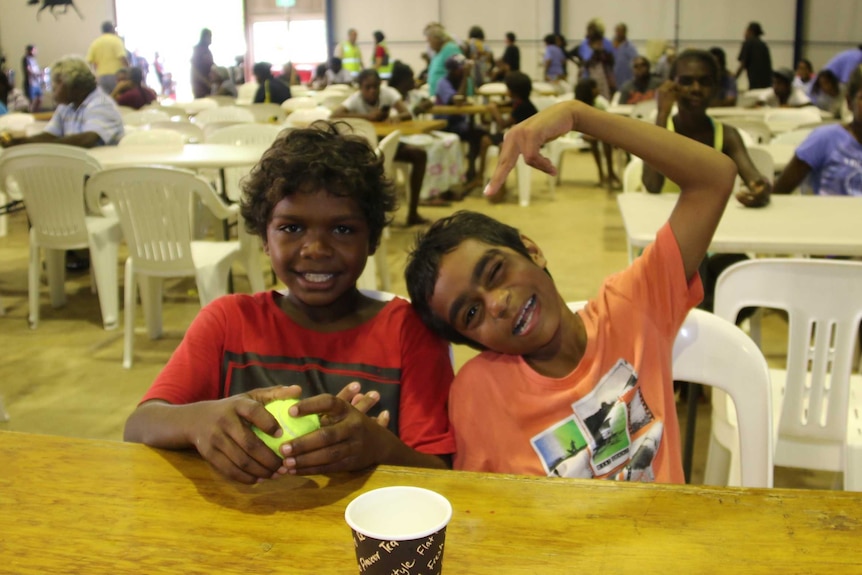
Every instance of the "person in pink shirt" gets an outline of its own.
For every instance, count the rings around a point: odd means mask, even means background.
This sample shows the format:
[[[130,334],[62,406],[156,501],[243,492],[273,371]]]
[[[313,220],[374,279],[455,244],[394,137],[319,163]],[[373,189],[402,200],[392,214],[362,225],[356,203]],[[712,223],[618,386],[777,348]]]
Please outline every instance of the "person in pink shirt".
[[[650,124],[602,112],[581,102],[571,101],[555,105],[512,128],[504,141],[497,168],[484,193],[495,195],[521,154],[528,164],[554,175],[553,164],[539,153],[542,143],[574,130],[623,148],[664,172],[681,186],[681,194],[667,223],[658,231],[656,239],[632,265],[606,279],[597,296],[576,312],[569,309],[548,271],[548,260],[538,245],[516,229],[476,212],[461,212],[436,222],[419,238],[406,268],[406,281],[412,304],[426,325],[451,341],[468,344],[483,351],[459,370],[450,390],[449,413],[456,439],[455,469],[477,471],[680,483],[684,481],[672,381],[672,349],[676,334],[690,309],[702,298],[703,290],[697,272],[732,191],[736,170],[732,161],[718,151]]]

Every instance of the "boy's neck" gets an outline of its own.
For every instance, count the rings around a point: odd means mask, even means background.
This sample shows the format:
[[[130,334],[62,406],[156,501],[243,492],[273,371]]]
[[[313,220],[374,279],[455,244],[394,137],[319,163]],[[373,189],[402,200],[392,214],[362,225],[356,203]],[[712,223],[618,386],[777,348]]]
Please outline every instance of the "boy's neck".
[[[565,377],[574,371],[580,363],[586,350],[588,340],[585,326],[579,314],[573,312],[563,303],[563,311],[558,332],[550,343],[540,350],[523,357],[529,366],[542,376],[553,378]]]
[[[329,333],[347,330],[359,326],[374,317],[385,306],[386,302],[374,300],[363,295],[355,289],[342,295],[338,300],[327,306],[309,306],[287,293],[276,300],[281,310],[300,326],[304,328],[324,333]]]

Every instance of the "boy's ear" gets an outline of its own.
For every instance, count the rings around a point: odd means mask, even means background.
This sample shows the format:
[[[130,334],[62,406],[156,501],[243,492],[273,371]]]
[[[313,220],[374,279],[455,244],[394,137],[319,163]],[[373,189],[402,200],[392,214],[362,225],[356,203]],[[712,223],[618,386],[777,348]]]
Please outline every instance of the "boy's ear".
[[[534,263],[541,268],[545,269],[547,265],[547,261],[538,245],[525,235],[520,234],[520,238],[531,258]]]

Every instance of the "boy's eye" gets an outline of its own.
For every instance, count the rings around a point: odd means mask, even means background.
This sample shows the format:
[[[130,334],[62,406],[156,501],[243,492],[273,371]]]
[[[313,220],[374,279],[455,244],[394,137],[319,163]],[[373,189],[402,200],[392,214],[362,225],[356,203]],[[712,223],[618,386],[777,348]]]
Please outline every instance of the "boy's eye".
[[[339,225],[335,227],[335,233],[338,234],[348,234],[352,233],[353,229],[351,227],[344,225]]]
[[[467,309],[464,318],[464,323],[465,327],[469,327],[472,320],[474,319],[478,312],[478,306],[474,305]]]
[[[488,283],[491,284],[497,279],[498,279],[500,275],[500,271],[502,268],[503,264],[502,260],[498,260],[492,267],[490,272],[488,276]]]
[[[296,233],[301,231],[301,226],[297,224],[284,224],[279,227],[280,231],[291,233]]]

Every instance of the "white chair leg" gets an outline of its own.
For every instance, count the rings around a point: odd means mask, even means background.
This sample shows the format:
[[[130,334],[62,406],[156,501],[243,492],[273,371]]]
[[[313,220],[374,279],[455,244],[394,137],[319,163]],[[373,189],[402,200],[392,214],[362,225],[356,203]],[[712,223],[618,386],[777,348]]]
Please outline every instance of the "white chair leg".
[[[516,172],[518,184],[519,205],[523,207],[529,206],[530,200],[532,168],[526,164],[522,156],[519,155],[516,166]]]
[[[117,267],[118,247],[120,239],[120,232],[118,227],[99,234],[90,234],[91,269],[94,275],[103,322],[104,329],[109,330],[117,329],[119,322],[119,301],[117,275]]]
[[[554,167],[557,169],[558,173],[556,176],[548,175],[549,190],[551,194],[551,197],[554,197],[556,186],[559,180],[559,175],[561,167],[561,161],[563,150],[563,146],[556,140],[552,140],[547,146],[547,152],[548,158]]]
[[[131,368],[133,360],[134,328],[134,324],[136,303],[136,285],[132,259],[128,258],[125,263],[124,280],[124,346],[123,367],[127,369]]]
[[[40,281],[40,249],[31,240],[30,247],[30,255],[28,269],[28,285],[29,325],[31,329],[37,329],[39,321],[39,303]]]
[[[242,262],[246,272],[252,293],[262,292],[266,289],[263,271],[260,261],[260,250],[258,238],[250,235],[243,229],[244,223],[240,218],[238,224],[238,236],[240,244],[241,256]]]
[[[707,457],[704,473],[704,485],[727,485],[729,481],[730,465],[731,456],[730,452],[721,445],[712,433],[710,435]]]
[[[141,294],[141,301],[148,333],[150,339],[154,340],[160,338],[163,330],[162,321],[162,305],[163,301],[162,286],[162,279],[158,277],[148,276],[138,274],[138,284]]]

